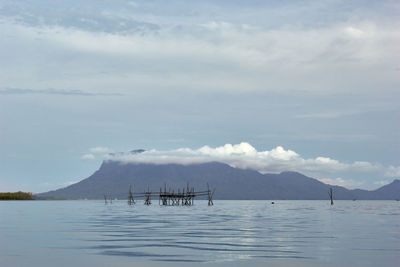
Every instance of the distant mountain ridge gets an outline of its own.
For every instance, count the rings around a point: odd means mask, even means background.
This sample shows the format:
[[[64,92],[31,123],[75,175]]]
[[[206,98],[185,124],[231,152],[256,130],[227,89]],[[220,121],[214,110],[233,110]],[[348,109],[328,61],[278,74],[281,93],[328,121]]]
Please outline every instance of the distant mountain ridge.
[[[88,178],[64,188],[35,195],[39,198],[66,199],[98,199],[103,198],[104,194],[119,199],[127,198],[129,186],[133,186],[135,192],[144,192],[147,188],[156,193],[166,184],[168,188],[175,190],[185,188],[188,183],[198,191],[204,190],[207,182],[216,190],[215,199],[269,199],[308,200],[329,199],[328,190],[332,186],[334,194],[334,199],[353,200],[381,200],[400,199],[400,179],[395,181],[376,190],[371,191],[358,189],[350,190],[340,186],[334,186],[326,184],[297,172],[283,172],[279,174],[262,174],[254,170],[234,168],[224,163],[214,162],[186,165],[170,164],[123,163],[110,160],[103,162],[100,168]],[[141,153],[137,151],[133,153]]]

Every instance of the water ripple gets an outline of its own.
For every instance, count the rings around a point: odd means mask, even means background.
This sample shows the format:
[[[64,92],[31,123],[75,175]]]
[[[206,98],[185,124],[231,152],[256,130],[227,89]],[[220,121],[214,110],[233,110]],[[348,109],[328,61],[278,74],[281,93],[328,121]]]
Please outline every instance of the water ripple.
[[[21,213],[11,206],[6,210],[2,205],[1,228],[1,240],[6,240],[7,246],[0,246],[0,256],[25,255],[27,250],[22,250],[32,244],[31,250],[38,254],[35,258],[46,257],[41,253],[58,252],[89,255],[99,255],[128,260],[134,258],[143,261],[186,263],[212,263],[228,261],[266,259],[305,261],[322,263],[328,259],[365,259],[362,266],[374,266],[374,263],[383,262],[385,266],[394,266],[400,252],[400,207],[397,202],[381,201],[336,201],[334,207],[330,206],[328,201],[280,201],[276,206],[264,201],[216,201],[215,207],[208,207],[206,201],[197,201],[193,207],[161,207],[156,204],[148,207],[138,204],[129,207],[125,201],[114,201],[112,205],[106,205],[99,201],[72,201],[70,202],[44,202],[26,203],[32,207],[26,210],[22,220],[18,217]],[[359,264],[354,260],[350,264],[339,262],[337,266],[353,266]],[[54,238],[46,242],[43,232]],[[45,205],[44,210],[31,205]],[[27,226],[17,228],[21,223]]]

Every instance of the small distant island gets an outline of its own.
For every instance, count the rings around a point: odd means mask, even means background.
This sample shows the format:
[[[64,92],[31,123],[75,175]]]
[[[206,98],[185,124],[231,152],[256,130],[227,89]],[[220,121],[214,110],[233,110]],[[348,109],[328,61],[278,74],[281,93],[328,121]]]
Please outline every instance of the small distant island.
[[[25,192],[19,191],[17,192],[7,192],[1,193],[0,191],[0,200],[34,200],[33,194],[29,192]]]

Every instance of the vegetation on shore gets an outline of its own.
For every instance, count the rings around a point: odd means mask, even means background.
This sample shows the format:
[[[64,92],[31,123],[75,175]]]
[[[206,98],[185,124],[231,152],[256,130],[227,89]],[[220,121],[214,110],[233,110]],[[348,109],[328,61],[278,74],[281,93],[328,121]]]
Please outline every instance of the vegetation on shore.
[[[0,193],[0,200],[33,200],[34,198],[32,193],[28,192],[26,192],[18,191],[18,192],[11,193],[13,192],[8,192]]]

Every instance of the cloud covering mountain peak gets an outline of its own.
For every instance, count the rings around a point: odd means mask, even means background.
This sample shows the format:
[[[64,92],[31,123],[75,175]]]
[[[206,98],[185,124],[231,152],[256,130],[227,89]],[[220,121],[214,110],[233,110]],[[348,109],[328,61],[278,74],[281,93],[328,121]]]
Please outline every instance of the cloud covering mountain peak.
[[[256,170],[261,173],[278,173],[286,171],[296,171],[316,178],[321,181],[352,188],[366,185],[362,181],[364,176],[366,182],[368,177],[379,177],[385,179],[383,184],[391,182],[386,178],[395,178],[398,173],[394,171],[400,167],[389,166],[385,166],[379,163],[373,163],[365,161],[344,162],[324,156],[318,156],[314,158],[305,158],[295,151],[278,146],[269,150],[265,150],[259,151],[248,142],[242,142],[238,144],[226,144],[222,146],[212,147],[206,145],[197,149],[187,148],[181,148],[170,150],[141,150],[141,153],[126,152],[116,153],[110,153],[104,156],[106,161],[120,162],[122,164],[180,164],[185,165],[206,163],[209,162],[220,162],[236,168]],[[355,182],[353,177],[361,177],[361,182]]]
[[[159,164],[183,164],[183,165],[204,163],[213,161],[225,163],[233,167],[244,169],[252,169],[264,173],[277,173],[285,171],[296,171],[320,177],[332,176],[345,173],[379,173],[384,172],[387,168],[379,164],[362,161],[357,161],[348,163],[325,157],[320,156],[313,158],[305,158],[294,151],[280,146],[278,146],[269,150],[259,151],[250,144],[246,142],[242,142],[238,144],[227,144],[217,147],[204,146],[197,149],[185,148],[181,148],[173,150],[158,150],[154,149],[138,153],[116,153],[106,155],[106,161],[117,161],[123,164],[136,163]]]

